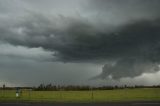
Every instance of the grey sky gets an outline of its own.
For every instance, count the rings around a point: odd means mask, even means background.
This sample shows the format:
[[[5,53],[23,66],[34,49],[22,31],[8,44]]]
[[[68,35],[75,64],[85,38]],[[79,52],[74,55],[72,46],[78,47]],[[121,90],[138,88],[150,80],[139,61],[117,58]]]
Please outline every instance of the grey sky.
[[[1,84],[5,82],[11,85],[17,84],[22,85],[32,85],[42,83],[69,84],[76,84],[109,85],[130,83],[131,84],[157,84],[157,72],[159,75],[159,67],[160,59],[159,55],[160,51],[160,44],[159,42],[160,38],[159,34],[160,22],[159,8],[160,0],[79,0],[5,0],[0,0],[0,76]],[[146,79],[150,78],[150,82]]]

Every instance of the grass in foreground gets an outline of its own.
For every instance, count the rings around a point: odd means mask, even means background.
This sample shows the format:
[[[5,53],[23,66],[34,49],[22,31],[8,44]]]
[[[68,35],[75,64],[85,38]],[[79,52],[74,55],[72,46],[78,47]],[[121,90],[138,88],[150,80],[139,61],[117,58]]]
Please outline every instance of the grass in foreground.
[[[109,90],[105,90],[87,91],[31,91],[23,90],[21,96],[18,98],[15,97],[15,90],[10,90],[0,91],[0,102],[76,102],[86,103],[91,102],[116,102],[135,101],[160,101],[160,88],[140,88],[138,89],[127,89]]]

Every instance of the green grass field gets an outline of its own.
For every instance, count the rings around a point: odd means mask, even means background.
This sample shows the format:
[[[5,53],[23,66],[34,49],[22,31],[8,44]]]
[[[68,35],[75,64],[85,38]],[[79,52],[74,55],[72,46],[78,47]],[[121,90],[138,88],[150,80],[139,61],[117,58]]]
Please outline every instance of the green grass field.
[[[16,98],[14,90],[10,90],[0,91],[0,102],[79,102],[83,103],[90,102],[112,102],[137,101],[160,101],[160,88],[141,88],[137,89],[125,89],[109,90],[105,90],[87,91],[32,91],[22,90],[22,93],[20,97],[18,98]]]

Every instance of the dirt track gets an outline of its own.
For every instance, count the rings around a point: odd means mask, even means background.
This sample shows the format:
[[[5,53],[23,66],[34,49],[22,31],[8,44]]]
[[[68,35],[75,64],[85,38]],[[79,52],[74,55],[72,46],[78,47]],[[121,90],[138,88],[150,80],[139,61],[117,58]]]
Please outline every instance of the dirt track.
[[[123,103],[54,103],[50,104],[44,103],[0,103],[0,106],[160,106],[160,102],[127,102]]]

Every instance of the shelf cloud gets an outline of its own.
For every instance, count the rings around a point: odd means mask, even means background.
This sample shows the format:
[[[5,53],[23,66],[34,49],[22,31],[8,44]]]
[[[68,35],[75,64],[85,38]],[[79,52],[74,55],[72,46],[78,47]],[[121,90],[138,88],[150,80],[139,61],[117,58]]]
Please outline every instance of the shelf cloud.
[[[155,73],[159,71],[160,55],[160,35],[160,17],[159,13],[160,7],[159,8],[160,0],[123,0],[119,1],[115,0],[69,0],[69,2],[54,0],[47,0],[44,2],[43,0],[37,1],[17,0],[19,1],[13,0],[12,3],[7,0],[3,1],[0,1],[0,41],[3,43],[0,43],[0,49],[6,52],[0,52],[0,56],[9,55],[14,55],[23,57],[28,58],[32,58],[34,55],[36,60],[40,61],[61,62],[82,64],[80,63],[98,64],[103,65],[102,71],[99,75],[95,75],[94,79],[104,79],[110,76],[114,79],[119,79],[127,77],[131,77],[131,78],[142,75],[144,73]],[[7,45],[6,49],[5,51],[5,44],[9,45],[9,49]],[[9,52],[16,48],[17,50],[13,52]],[[42,55],[40,57],[36,56],[38,54]]]

